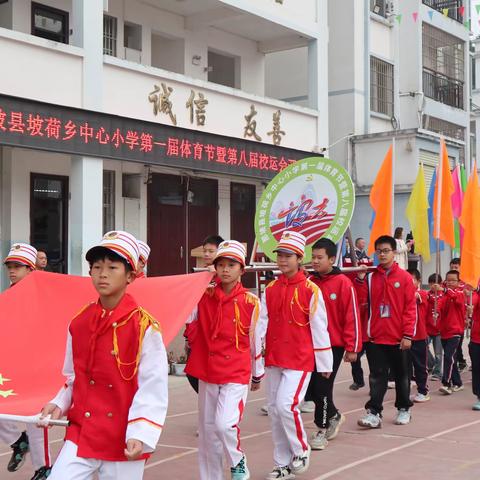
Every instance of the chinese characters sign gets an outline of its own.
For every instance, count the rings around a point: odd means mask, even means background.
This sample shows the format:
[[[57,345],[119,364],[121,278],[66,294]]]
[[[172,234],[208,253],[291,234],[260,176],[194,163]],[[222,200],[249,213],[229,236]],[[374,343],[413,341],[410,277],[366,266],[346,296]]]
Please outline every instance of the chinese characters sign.
[[[255,221],[256,238],[262,250],[271,258],[275,258],[274,250],[284,230],[293,230],[303,234],[307,237],[307,246],[305,254],[305,261],[311,261],[311,246],[317,240],[325,236],[336,243],[341,239],[349,224],[353,213],[355,198],[354,186],[351,179],[346,170],[335,162],[326,158],[316,157],[309,157],[295,163],[274,177],[265,190],[257,206]]]
[[[0,144],[38,149],[70,154],[101,157],[181,168],[269,179],[299,159],[310,153],[239,139],[100,113],[52,105],[14,97],[0,95]],[[171,117],[173,123],[176,119],[169,98],[169,87],[161,85],[151,96],[154,109]],[[208,102],[205,97],[192,91],[192,95],[187,102],[187,108],[191,108],[191,119],[201,125],[205,120],[205,108]],[[271,136],[282,134],[273,130]]]

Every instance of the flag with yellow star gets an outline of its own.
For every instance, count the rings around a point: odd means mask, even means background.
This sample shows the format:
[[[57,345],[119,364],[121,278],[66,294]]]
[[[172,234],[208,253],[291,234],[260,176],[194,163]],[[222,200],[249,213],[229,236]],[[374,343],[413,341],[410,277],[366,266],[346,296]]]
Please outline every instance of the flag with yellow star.
[[[35,415],[54,397],[65,381],[62,372],[69,321],[87,304],[97,300],[98,296],[93,287],[90,278],[35,271],[13,287],[0,294],[0,414]],[[212,277],[210,272],[192,274],[139,279],[129,286],[128,292],[136,299],[137,303],[159,321],[166,346],[175,337],[200,299]]]

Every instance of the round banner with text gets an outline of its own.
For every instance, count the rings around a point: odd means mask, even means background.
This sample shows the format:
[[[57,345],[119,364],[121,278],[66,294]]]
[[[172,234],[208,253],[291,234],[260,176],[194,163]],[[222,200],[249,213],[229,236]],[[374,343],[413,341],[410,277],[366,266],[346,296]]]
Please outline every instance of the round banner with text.
[[[258,202],[255,219],[255,231],[258,244],[262,251],[273,260],[277,257],[274,250],[284,231],[291,230],[301,233],[307,238],[307,244],[304,261],[308,263],[311,259],[311,245],[324,236],[336,243],[342,238],[352,218],[355,202],[355,193],[353,183],[347,171],[334,161],[321,157],[309,157],[294,163],[276,175],[269,183]]]

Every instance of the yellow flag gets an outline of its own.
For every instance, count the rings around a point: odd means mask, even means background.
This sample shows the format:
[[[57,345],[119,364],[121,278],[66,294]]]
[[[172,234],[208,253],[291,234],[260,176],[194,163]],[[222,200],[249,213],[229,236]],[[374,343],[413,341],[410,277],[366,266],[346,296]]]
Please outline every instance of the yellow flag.
[[[459,220],[464,229],[464,238],[462,243],[460,277],[466,283],[476,288],[480,278],[480,217],[479,213],[480,205],[480,188],[477,175],[476,164],[475,164],[470,176],[464,198],[462,213]]]
[[[429,208],[425,181],[423,165],[420,165],[414,186],[406,208],[406,215],[411,227],[415,244],[415,252],[423,257],[424,261],[427,262],[430,260],[430,247],[428,215],[428,208]]]

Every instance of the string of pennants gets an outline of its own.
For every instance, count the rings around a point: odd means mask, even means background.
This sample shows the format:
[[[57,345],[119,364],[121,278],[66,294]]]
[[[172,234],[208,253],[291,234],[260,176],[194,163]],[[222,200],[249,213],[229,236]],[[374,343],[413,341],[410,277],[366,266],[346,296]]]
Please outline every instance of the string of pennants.
[[[448,17],[450,11],[457,10],[460,16],[463,17],[465,10],[465,6],[455,7],[445,8],[441,9],[441,13],[435,10],[429,10],[428,13],[431,22],[435,14],[442,14],[446,17]],[[467,20],[463,22],[464,27],[470,30],[471,28],[471,20]],[[417,22],[419,14],[417,10],[416,12],[412,12],[412,18],[414,22]],[[404,15],[399,14],[395,16],[395,20],[400,24]],[[480,15],[480,4],[475,5],[476,13]]]

